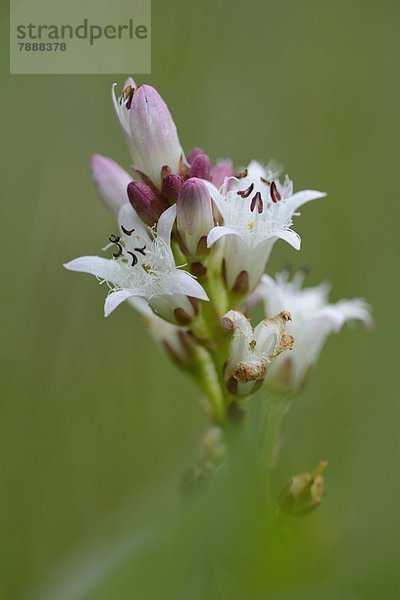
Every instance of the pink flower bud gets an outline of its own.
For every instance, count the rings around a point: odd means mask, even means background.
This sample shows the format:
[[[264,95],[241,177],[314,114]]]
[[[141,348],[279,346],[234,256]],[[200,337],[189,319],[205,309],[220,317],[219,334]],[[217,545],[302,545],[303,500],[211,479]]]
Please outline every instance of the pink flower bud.
[[[169,205],[176,203],[178,197],[182,188],[184,181],[183,177],[176,173],[169,173],[163,176],[161,193],[162,197],[166,200]]]
[[[216,166],[212,169],[211,176],[211,180],[217,188],[221,187],[227,177],[231,177],[234,175],[233,164],[231,160],[224,160],[218,162]]]
[[[184,246],[185,252],[193,258],[201,258],[200,254],[204,253],[206,245],[201,242],[208,234],[211,229],[214,225],[211,196],[204,182],[196,178],[190,178],[184,183],[177,201],[177,227]]]
[[[130,127],[133,146],[132,156],[134,161],[134,167],[148,177],[160,191],[162,180],[161,171],[164,166],[168,166],[173,172],[179,172],[183,155],[183,151],[179,141],[175,124],[165,102],[154,88],[145,84],[136,89],[133,95],[130,110]]]
[[[202,148],[198,147],[194,147],[190,152],[187,158],[189,164],[191,165],[194,163],[193,162],[197,156],[205,154],[205,152]]]
[[[212,166],[210,158],[205,154],[198,154],[193,160],[190,167],[189,172],[189,177],[196,177],[202,179],[210,180],[211,170]]]
[[[154,225],[167,207],[155,189],[142,182],[136,181],[131,181],[127,187],[127,195],[131,204],[138,214],[143,222],[150,226]]]
[[[133,178],[113,160],[100,155],[93,155],[91,159],[92,176],[95,187],[100,198],[109,210],[117,217],[122,205],[128,202],[127,187],[128,184]]]

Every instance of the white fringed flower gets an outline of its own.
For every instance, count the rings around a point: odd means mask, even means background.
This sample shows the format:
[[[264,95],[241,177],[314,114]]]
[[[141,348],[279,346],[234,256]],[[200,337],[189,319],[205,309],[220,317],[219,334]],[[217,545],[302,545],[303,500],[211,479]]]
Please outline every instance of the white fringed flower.
[[[263,382],[272,360],[284,351],[293,348],[293,338],[286,333],[286,324],[292,318],[289,312],[283,311],[275,317],[263,320],[253,329],[248,319],[240,311],[230,310],[222,317],[221,322],[224,327],[233,331],[230,355],[225,367],[224,374],[229,390],[233,393],[244,395],[252,393]]]
[[[299,272],[291,282],[285,274],[278,274],[275,279],[265,274],[254,296],[263,298],[266,314],[274,314],[282,309],[289,310],[292,316],[292,320],[288,327],[288,332],[294,336],[295,342],[293,352],[288,356],[278,357],[271,367],[268,384],[291,391],[297,391],[301,389],[305,382],[309,370],[316,362],[328,335],[332,332],[338,332],[348,320],[361,320],[369,327],[372,323],[369,307],[363,299],[343,300],[331,305],[328,301],[329,285],[323,284],[316,287],[302,288],[304,274]]]
[[[146,299],[153,310],[169,321],[187,324],[196,314],[196,304],[192,299],[208,300],[206,293],[200,284],[187,272],[176,267],[170,244],[171,231],[176,215],[176,207],[172,206],[160,217],[156,232],[143,224],[131,206],[127,204],[121,208],[119,219],[121,236],[110,236],[110,243],[104,248],[114,247],[113,258],[109,259],[93,256],[86,256],[75,259],[65,265],[68,270],[84,272],[94,275],[102,282],[106,282],[111,289],[105,301],[105,316],[109,315],[119,304],[131,297],[140,297]]]
[[[300,249],[300,236],[291,229],[292,219],[298,208],[307,202],[325,196],[321,191],[305,190],[293,194],[293,185],[287,175],[282,185],[278,179],[279,170],[273,166],[262,167],[258,162],[252,161],[240,178],[229,177],[218,192],[212,184],[208,185],[215,203],[221,215],[223,223],[213,228],[208,235],[208,246],[210,247],[223,238],[225,242],[223,251],[228,288],[238,291],[250,291],[255,288],[264,270],[274,243],[279,238],[284,240],[298,250]]]

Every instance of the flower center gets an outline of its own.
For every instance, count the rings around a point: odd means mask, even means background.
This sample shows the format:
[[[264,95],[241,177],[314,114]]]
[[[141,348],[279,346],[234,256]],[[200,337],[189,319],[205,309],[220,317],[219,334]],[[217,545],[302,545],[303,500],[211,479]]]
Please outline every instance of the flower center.
[[[112,255],[115,259],[119,259],[120,257],[127,258],[127,257],[123,255],[130,255],[131,259],[130,267],[134,267],[138,262],[138,258],[136,252],[144,256],[146,255],[146,245],[139,247],[134,247],[133,250],[134,251],[126,250],[119,235],[111,234],[109,237],[110,244],[114,245],[118,248]],[[121,224],[121,229],[125,235],[130,236],[135,230],[134,228],[129,230],[122,225]]]
[[[263,200],[263,197],[261,191],[257,190],[255,191],[255,186],[256,185],[253,181],[246,189],[236,191],[237,195],[244,199],[248,198],[255,192],[254,196],[251,199],[249,207],[250,211],[253,212],[257,211],[258,215],[259,214],[263,213],[265,205],[264,203],[266,199]],[[277,187],[275,181],[270,181],[260,176],[261,183],[269,187],[269,195],[271,200],[275,204],[281,200],[282,196]],[[246,174],[242,174],[242,178],[248,175]]]

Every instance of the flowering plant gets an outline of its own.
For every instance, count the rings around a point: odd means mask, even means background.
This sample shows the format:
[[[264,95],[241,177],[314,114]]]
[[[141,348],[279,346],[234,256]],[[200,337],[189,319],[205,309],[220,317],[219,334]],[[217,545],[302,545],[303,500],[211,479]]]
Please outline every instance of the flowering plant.
[[[204,406],[210,420],[210,428],[202,439],[199,463],[196,467],[196,477],[213,472],[226,460],[227,452],[223,437],[229,420],[244,415],[250,398],[258,389],[270,390],[265,405],[266,430],[262,437],[261,450],[269,468],[276,450],[276,437],[280,420],[288,406],[289,399],[305,385],[308,373],[317,360],[326,336],[350,319],[358,319],[370,324],[369,308],[363,300],[342,301],[332,305],[327,302],[327,286],[301,289],[303,277],[299,272],[291,282],[285,273],[272,278],[265,271],[272,248],[278,239],[284,240],[296,250],[300,250],[300,237],[291,227],[301,205],[326,195],[313,189],[294,192],[293,183],[287,175],[280,180],[281,168],[273,162],[263,165],[253,160],[245,169],[236,169],[231,160],[220,160],[214,165],[203,149],[195,148],[186,156],[179,141],[176,127],[166,104],[154,88],[147,85],[138,86],[129,77],[119,98],[112,89],[113,103],[131,155],[135,179],[111,159],[96,155],[92,159],[93,179],[100,197],[118,220],[119,231],[110,235],[104,250],[109,257],[84,256],[68,262],[65,268],[91,274],[108,287],[104,310],[106,317],[125,300],[142,315],[152,336],[176,364],[193,377],[202,392]],[[314,473],[297,476],[286,486],[282,504],[297,513],[317,506],[323,491],[322,470],[326,464],[322,463]],[[258,301],[263,303],[266,317],[253,327],[249,319],[249,311]]]

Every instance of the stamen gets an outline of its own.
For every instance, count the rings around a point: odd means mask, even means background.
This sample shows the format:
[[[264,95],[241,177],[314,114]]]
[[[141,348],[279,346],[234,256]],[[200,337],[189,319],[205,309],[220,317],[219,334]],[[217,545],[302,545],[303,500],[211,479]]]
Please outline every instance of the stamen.
[[[127,255],[128,254],[132,256],[132,261],[131,266],[133,267],[138,263],[138,259],[134,253],[129,251],[127,251]]]
[[[242,191],[238,191],[237,194],[243,198],[247,198],[252,192],[254,188],[254,183],[251,183],[251,184],[246,190]]]
[[[281,200],[281,195],[278,191],[277,187],[274,181],[272,181],[270,187],[270,194],[273,202],[276,203]]]
[[[145,256],[145,252],[146,246],[145,244],[142,248],[134,248],[135,251],[138,252],[144,256]]]
[[[111,243],[116,245],[118,249],[118,251],[113,253],[113,257],[115,258],[119,258],[122,254],[123,250],[121,244],[119,243],[120,241],[120,237],[116,235],[112,234],[109,236],[109,240]]]
[[[254,211],[257,206],[257,210],[260,215],[263,211],[263,202],[262,197],[260,192],[257,192],[253,198],[252,199],[250,207],[251,212],[255,212]]]
[[[267,185],[268,186],[272,185],[271,184],[271,182],[262,177],[260,177],[261,182]]]
[[[133,227],[131,230],[126,229],[123,225],[121,225],[121,229],[125,235],[126,234],[127,236],[131,236],[132,234],[135,230]]]
[[[129,85],[124,90],[122,95],[120,99],[120,103],[121,105],[124,100],[127,109],[129,110],[131,107],[131,105],[135,89],[133,86]]]
[[[237,175],[237,179],[241,179],[247,177],[248,175],[248,170],[247,168],[242,172]]]

